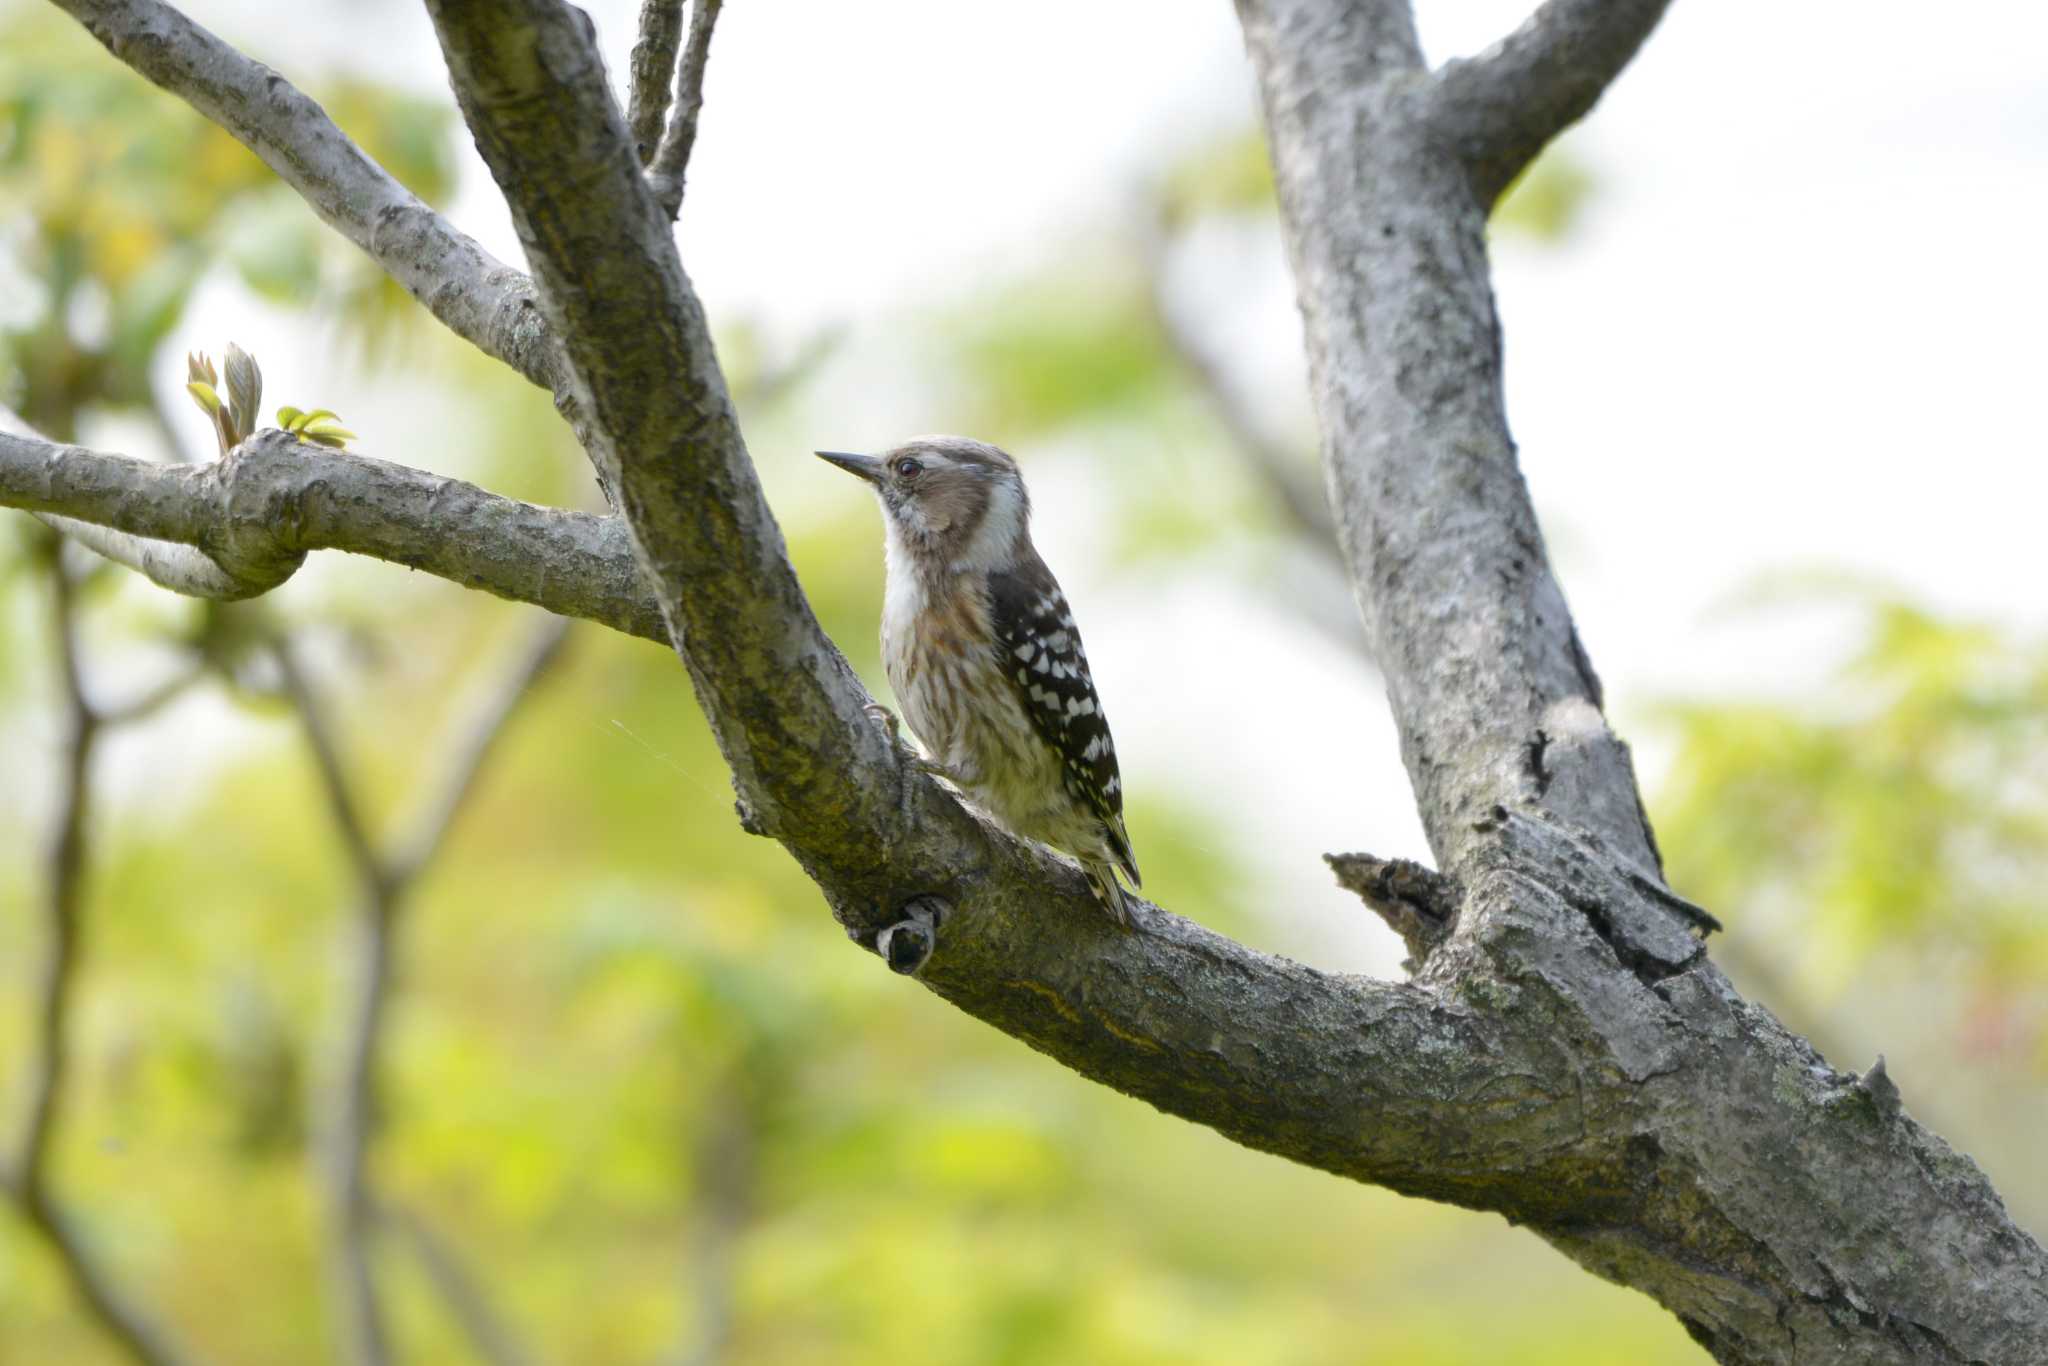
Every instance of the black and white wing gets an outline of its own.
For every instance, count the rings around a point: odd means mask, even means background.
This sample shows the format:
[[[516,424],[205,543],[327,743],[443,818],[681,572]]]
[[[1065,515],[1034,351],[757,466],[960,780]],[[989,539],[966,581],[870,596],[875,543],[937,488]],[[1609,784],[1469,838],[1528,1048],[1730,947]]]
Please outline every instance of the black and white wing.
[[[1140,879],[1122,819],[1122,788],[1115,749],[1071,612],[1061,588],[1041,559],[1033,552],[1013,570],[990,576],[991,626],[1005,675],[1012,683],[1037,735],[1061,755],[1063,786],[1099,819],[1112,853],[1134,887]]]

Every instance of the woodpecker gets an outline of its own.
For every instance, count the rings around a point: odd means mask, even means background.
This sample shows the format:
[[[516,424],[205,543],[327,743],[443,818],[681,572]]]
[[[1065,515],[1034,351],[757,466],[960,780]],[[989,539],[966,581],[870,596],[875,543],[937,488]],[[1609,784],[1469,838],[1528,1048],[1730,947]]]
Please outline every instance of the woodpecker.
[[[1137,888],[1141,879],[1123,823],[1121,777],[1111,735],[1066,597],[1030,540],[1030,500],[1015,459],[993,445],[954,435],[913,439],[877,457],[824,450],[815,454],[872,484],[884,511],[886,583],[881,638],[885,670],[910,727],[931,757],[928,765],[1012,831],[1077,858],[1098,901],[1126,929],[1132,918],[1118,870]]]

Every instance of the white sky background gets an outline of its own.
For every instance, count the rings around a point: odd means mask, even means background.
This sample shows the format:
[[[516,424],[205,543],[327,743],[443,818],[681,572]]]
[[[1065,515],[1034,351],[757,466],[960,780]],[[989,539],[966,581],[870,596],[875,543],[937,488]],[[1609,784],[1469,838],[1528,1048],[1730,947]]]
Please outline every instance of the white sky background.
[[[1735,622],[1711,609],[1756,574],[1792,567],[1848,567],[1894,580],[1942,608],[2048,627],[2040,526],[2048,491],[2039,403],[2048,285],[2040,250],[2048,197],[2048,8],[1984,0],[1929,10],[1891,0],[1778,3],[1683,0],[1574,142],[1602,186],[1580,230],[1561,249],[1506,242],[1497,253],[1512,423],[1579,626],[1627,731],[1630,707],[1681,691],[1794,690],[1821,675],[1846,638],[1825,612]],[[890,343],[908,319],[1059,250],[1116,212],[1137,176],[1178,149],[1246,121],[1254,100],[1231,5],[1170,0],[1004,6],[913,0],[866,5],[730,0],[717,35],[682,237],[686,262],[714,317],[761,317],[788,339],[843,322],[857,374],[843,421],[804,445],[872,445],[929,428],[918,376],[889,373]],[[1399,953],[1369,915],[1331,885],[1317,855],[1328,849],[1424,852],[1376,681],[1260,594],[1211,579],[1176,588],[1120,582],[1089,554],[1088,478],[1070,460],[1038,488],[1041,543],[1079,605],[1133,792],[1157,783],[1207,797],[1242,829],[1278,894],[1270,942],[1329,966],[1387,971]],[[287,30],[268,5],[191,3],[193,15],[293,77],[309,81],[342,62],[385,80],[445,91],[435,42],[417,6],[296,6]],[[1282,406],[1302,406],[1298,326],[1277,245],[1264,275],[1216,321]],[[277,394],[319,391],[379,450],[374,417],[285,372],[319,363],[276,316],[226,298],[206,304],[209,331],[238,337],[264,358]],[[1418,0],[1432,58],[1481,48],[1517,23],[1533,0]],[[453,215],[507,260],[521,256],[488,176],[475,164]],[[816,508],[815,473],[802,451],[757,450],[772,501],[794,521]],[[614,0],[589,6],[620,78],[637,6]]]

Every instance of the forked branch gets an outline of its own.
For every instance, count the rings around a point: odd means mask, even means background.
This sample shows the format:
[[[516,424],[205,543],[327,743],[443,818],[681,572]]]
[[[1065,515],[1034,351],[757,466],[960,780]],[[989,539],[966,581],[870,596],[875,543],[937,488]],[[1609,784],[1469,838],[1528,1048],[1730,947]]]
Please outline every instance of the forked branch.
[[[373,1241],[383,1207],[372,1188],[368,1162],[375,1134],[377,1076],[394,983],[402,914],[419,879],[442,846],[487,759],[518,707],[561,653],[568,622],[555,618],[542,621],[488,693],[458,718],[448,744],[449,754],[421,814],[406,825],[413,833],[388,854],[371,829],[365,802],[343,763],[332,717],[301,666],[295,644],[281,639],[273,650],[287,696],[301,720],[330,815],[356,882],[356,963],[340,1080],[325,1135],[330,1257],[341,1294],[336,1309],[342,1336],[357,1366],[382,1366],[392,1359],[387,1311],[375,1272]],[[435,1241],[429,1267],[437,1286],[456,1295],[452,1302],[460,1321],[495,1347],[509,1339],[483,1309],[479,1291],[454,1262],[453,1250]]]
[[[651,163],[664,130],[681,42],[685,0],[642,0],[637,38],[630,57],[627,120],[641,162]]]
[[[187,1358],[165,1331],[121,1289],[54,1189],[50,1170],[58,1129],[70,1098],[76,1040],[78,990],[86,954],[84,887],[93,792],[93,758],[97,740],[110,720],[87,699],[78,642],[74,585],[62,558],[62,540],[53,534],[46,545],[63,719],[57,822],[47,850],[44,930],[48,938],[31,1029],[33,1049],[25,1127],[5,1176],[7,1188],[29,1224],[42,1235],[91,1319],[131,1357],[147,1366],[180,1366]]]
[[[1635,55],[1668,7],[1669,0],[1547,0],[1524,24],[1478,57],[1450,61],[1436,74],[1428,117],[1430,124],[1466,164],[1478,203],[1488,208],[1553,138],[1584,117]]]

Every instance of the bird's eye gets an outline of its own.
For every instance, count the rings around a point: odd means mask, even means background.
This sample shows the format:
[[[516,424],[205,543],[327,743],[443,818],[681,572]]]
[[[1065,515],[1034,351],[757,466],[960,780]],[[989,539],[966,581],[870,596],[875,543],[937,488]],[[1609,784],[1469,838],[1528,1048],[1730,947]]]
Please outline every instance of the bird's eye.
[[[924,467],[921,462],[913,458],[906,458],[897,463],[896,471],[899,478],[910,479],[921,473]]]

